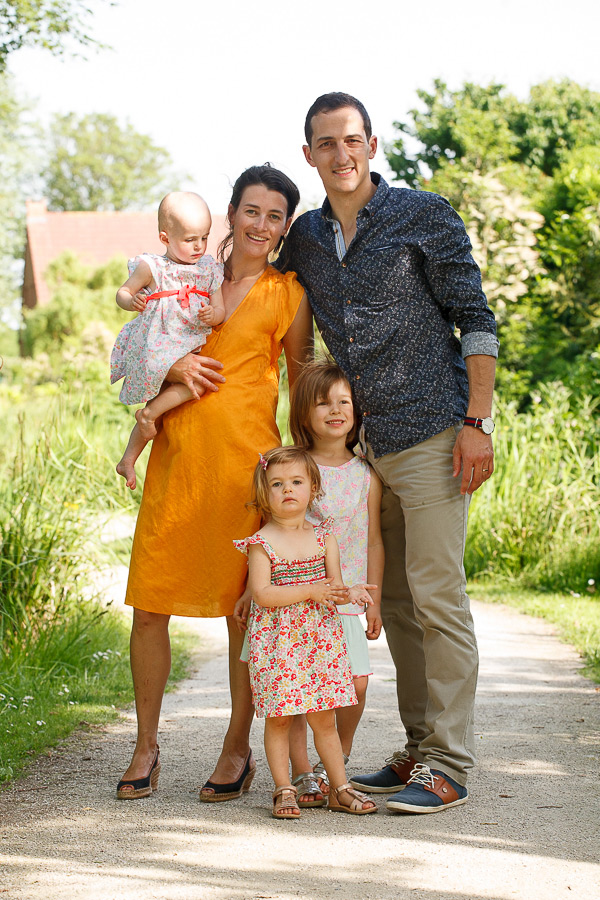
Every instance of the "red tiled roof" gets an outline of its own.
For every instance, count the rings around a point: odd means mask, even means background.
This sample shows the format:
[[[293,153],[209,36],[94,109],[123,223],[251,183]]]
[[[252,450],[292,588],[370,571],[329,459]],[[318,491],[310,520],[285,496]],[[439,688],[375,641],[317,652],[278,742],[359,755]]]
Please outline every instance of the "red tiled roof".
[[[119,254],[130,258],[144,251],[163,253],[165,248],[158,239],[157,212],[106,211],[102,212],[48,212],[46,202],[42,201],[27,201],[26,216],[27,241],[23,290],[23,303],[27,308],[46,304],[50,301],[49,291],[44,278],[48,265],[66,250],[72,250],[85,264],[102,265]],[[211,232],[208,243],[207,252],[215,257],[218,245],[227,232],[225,216],[213,215]]]

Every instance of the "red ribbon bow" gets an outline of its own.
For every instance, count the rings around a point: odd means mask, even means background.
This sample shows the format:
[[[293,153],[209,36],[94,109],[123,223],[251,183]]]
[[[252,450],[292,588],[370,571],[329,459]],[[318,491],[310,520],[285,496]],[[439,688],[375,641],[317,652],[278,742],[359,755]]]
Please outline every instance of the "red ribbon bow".
[[[147,297],[147,301],[151,300],[155,300],[170,296],[175,296],[180,303],[182,309],[188,309],[190,305],[189,299],[190,295],[194,294],[208,298],[210,298],[210,293],[208,292],[199,290],[196,286],[184,285],[178,290],[163,291],[154,293]]]

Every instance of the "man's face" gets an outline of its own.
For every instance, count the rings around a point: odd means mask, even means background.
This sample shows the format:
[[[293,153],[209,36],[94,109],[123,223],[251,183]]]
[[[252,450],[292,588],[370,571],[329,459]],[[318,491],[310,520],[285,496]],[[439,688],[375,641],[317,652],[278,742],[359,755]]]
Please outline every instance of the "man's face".
[[[313,133],[310,146],[304,145],[303,150],[308,163],[317,169],[328,195],[353,193],[363,187],[370,187],[369,160],[374,157],[377,147],[377,137],[367,138],[362,117],[359,111],[351,107],[344,107],[335,111],[319,113],[312,118]]]

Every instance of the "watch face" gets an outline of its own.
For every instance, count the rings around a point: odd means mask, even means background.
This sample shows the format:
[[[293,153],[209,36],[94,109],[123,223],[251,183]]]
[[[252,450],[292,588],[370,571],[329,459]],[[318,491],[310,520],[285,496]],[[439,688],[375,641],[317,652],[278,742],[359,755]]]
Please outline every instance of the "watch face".
[[[486,434],[492,434],[495,428],[495,424],[491,417],[487,417],[481,420],[481,430]]]

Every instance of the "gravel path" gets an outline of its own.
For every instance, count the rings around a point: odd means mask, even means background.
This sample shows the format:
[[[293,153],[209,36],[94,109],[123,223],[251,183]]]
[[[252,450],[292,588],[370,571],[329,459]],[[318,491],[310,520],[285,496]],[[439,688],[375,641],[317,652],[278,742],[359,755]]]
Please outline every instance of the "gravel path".
[[[227,723],[228,705],[224,623],[188,620],[206,639],[196,673],[165,699],[160,739],[163,768],[158,792],[149,799],[119,803],[114,797],[115,784],[126,765],[134,734],[134,720],[130,711],[120,723],[78,735],[33,765],[28,776],[0,795],[0,896],[18,900],[151,900],[290,900],[296,898],[471,900],[600,899],[599,758],[599,689],[577,674],[579,662],[574,650],[560,643],[544,623],[496,606],[473,603],[482,660],[477,717],[480,763],[470,783],[469,803],[436,815],[404,816],[387,813],[379,797],[380,814],[363,818],[306,809],[299,822],[276,822],[269,813],[271,783],[262,746],[262,723],[254,723],[252,741],[259,768],[250,793],[238,801],[212,805],[198,803],[197,786],[210,774]],[[372,770],[403,741],[395,708],[394,671],[385,642],[379,640],[372,653],[374,668],[367,705],[349,768],[351,774]]]

